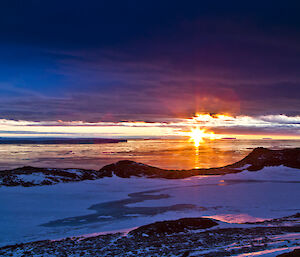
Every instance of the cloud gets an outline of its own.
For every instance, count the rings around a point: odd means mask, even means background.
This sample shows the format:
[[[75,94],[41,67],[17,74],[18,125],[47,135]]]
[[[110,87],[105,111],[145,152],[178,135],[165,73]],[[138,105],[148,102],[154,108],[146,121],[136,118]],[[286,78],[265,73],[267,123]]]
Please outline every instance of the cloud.
[[[218,134],[225,135],[258,135],[281,136],[300,137],[300,116],[272,115],[252,117],[248,116],[232,116],[220,114],[197,114],[197,116],[190,118],[171,118],[166,122],[163,118],[160,122],[159,119],[155,122],[134,121],[112,122],[60,121],[24,121],[8,120],[4,119],[0,120],[0,133],[10,135],[22,135],[38,134],[49,135],[53,134],[69,136],[83,136],[87,137],[91,136],[102,137],[144,137],[187,136],[192,128],[198,127],[213,131]]]
[[[7,134],[16,136],[17,135],[59,135],[68,136],[77,135],[73,133],[69,133],[53,132],[45,132],[29,131],[0,131],[0,134]]]

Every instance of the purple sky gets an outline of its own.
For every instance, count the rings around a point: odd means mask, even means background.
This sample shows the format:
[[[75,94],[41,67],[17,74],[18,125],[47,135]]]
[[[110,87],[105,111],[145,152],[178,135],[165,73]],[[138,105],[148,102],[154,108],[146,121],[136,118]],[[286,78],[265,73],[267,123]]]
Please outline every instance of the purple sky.
[[[56,1],[19,1],[13,0],[0,3],[0,118],[33,121],[79,120],[90,122],[144,121],[149,122],[192,117],[197,113],[229,113],[233,115],[246,115],[252,117],[281,114],[292,117],[300,116],[300,5],[295,2],[269,1],[250,1],[211,1],[207,3],[200,1]],[[275,125],[273,129],[283,133],[281,126]],[[298,133],[298,129],[293,128],[293,133]],[[249,126],[249,132],[256,128]]]

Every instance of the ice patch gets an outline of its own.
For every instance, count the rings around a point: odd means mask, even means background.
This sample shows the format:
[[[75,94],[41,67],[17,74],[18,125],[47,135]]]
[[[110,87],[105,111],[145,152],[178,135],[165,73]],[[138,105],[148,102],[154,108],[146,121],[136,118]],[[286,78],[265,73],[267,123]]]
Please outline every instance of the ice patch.
[[[261,218],[251,216],[251,215],[244,213],[240,213],[238,214],[234,213],[232,214],[220,214],[216,215],[206,216],[205,217],[214,219],[229,223],[237,223],[254,222],[258,222],[266,220]]]

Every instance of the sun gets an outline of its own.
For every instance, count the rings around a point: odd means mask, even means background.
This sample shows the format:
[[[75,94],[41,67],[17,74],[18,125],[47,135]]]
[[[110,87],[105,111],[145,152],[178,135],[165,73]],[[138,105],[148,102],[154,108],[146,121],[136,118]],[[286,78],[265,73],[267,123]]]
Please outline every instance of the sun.
[[[212,132],[208,132],[204,129],[197,128],[193,128],[189,134],[190,138],[194,143],[195,147],[198,147],[202,141],[203,143],[204,141],[204,139],[214,139],[215,137],[214,133]]]

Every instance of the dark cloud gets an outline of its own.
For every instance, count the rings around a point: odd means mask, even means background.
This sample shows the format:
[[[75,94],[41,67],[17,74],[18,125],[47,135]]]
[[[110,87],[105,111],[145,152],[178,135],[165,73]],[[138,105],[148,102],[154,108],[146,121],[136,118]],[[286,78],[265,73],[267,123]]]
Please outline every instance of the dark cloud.
[[[29,131],[15,131],[11,130],[9,131],[0,131],[0,136],[1,134],[5,134],[22,135],[26,134],[31,135],[40,135],[38,134],[45,135],[59,135],[57,134],[62,135],[75,135],[75,133],[71,133],[55,132],[45,132]]]

